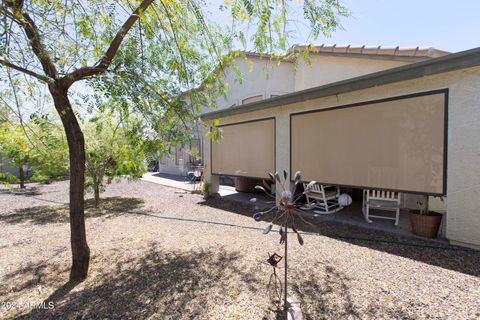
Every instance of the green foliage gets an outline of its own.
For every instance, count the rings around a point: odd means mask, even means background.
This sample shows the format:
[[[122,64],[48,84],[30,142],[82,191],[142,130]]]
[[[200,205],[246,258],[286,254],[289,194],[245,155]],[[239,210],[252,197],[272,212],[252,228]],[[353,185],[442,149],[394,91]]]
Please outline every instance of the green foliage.
[[[240,1],[225,1],[225,5],[220,7],[225,11],[230,10],[231,16],[233,20],[232,31],[232,37],[242,43],[245,49],[247,48],[247,37],[253,45],[253,50],[262,53],[276,53],[286,51],[288,44],[288,40],[292,35],[296,23],[305,23],[309,24],[311,31],[311,37],[314,41],[320,35],[329,36],[332,32],[341,27],[340,18],[349,16],[349,10],[337,0],[274,1],[270,0],[242,0]],[[302,10],[304,21],[300,19],[291,19],[295,14],[297,9]],[[253,26],[257,26],[247,36],[244,32],[245,26]]]
[[[100,113],[89,121],[85,123],[84,129],[86,141],[86,189],[93,192],[98,205],[99,194],[104,191],[107,184],[111,183],[114,178],[119,177],[134,179],[140,178],[147,170],[146,162],[145,147],[141,134],[136,129],[134,125],[132,130],[129,129],[131,122],[135,122],[135,119],[118,119],[110,112]]]
[[[51,179],[51,177],[44,175],[40,175],[42,174],[35,173],[29,180],[33,182],[45,183],[49,183]]]
[[[170,153],[177,144],[187,145],[197,132],[201,106],[212,107],[216,105],[216,97],[225,93],[223,75],[220,69],[229,62],[228,53],[232,40],[222,29],[207,21],[204,17],[205,12],[200,2],[167,1],[154,3],[154,10],[147,10],[142,16],[139,24],[132,29],[133,36],[125,39],[121,52],[117,57],[120,68],[88,82],[99,95],[90,102],[91,110],[98,108],[98,99],[105,99],[110,102],[101,106],[103,110],[114,110],[126,118],[132,115],[143,120],[136,124],[138,131],[149,132],[148,141],[149,153],[158,151],[162,154]],[[218,65],[219,72],[214,71]]]
[[[14,175],[10,173],[6,172],[5,173],[1,172],[0,173],[0,181],[3,181],[7,183],[8,184],[16,184],[20,183],[20,179]]]
[[[210,190],[210,186],[211,186],[209,182],[207,181],[203,181],[201,184],[200,190],[203,192],[201,193],[208,194]]]
[[[219,142],[221,140],[222,136],[222,131],[219,126],[220,124],[219,120],[218,119],[214,119],[212,122],[211,127],[211,131],[209,132],[207,132],[207,136],[213,141],[215,142]]]
[[[68,144],[63,129],[60,124],[52,122],[46,117],[33,117],[31,126],[35,132],[35,147],[32,151],[32,158],[33,160],[30,165],[34,174],[31,180],[38,181],[47,181],[53,179],[57,179],[67,174],[69,169],[69,163]]]
[[[28,137],[22,129],[21,127],[13,125],[9,123],[4,123],[0,128],[0,152],[6,157],[14,164],[18,167],[28,164],[30,159],[32,155],[32,144],[28,141]]]
[[[0,153],[17,167],[28,165],[35,175],[31,178],[34,181],[56,179],[68,172],[68,152],[66,140],[62,129],[60,125],[52,122],[47,118],[36,118],[22,125],[11,123],[5,123],[0,126]]]

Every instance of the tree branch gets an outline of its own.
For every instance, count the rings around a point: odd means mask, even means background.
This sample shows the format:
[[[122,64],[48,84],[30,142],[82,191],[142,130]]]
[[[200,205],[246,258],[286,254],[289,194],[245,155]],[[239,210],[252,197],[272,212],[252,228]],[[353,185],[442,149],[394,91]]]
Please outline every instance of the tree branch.
[[[21,67],[2,59],[0,59],[0,64],[13,69],[21,72],[36,78],[41,81],[48,83],[47,84],[55,82],[53,81],[55,80],[47,76],[42,75],[27,69]]]
[[[119,48],[122,43],[124,38],[134,24],[139,18],[140,14],[146,10],[153,2],[155,0],[143,0],[137,8],[124,23],[110,44],[102,59],[93,67],[86,67],[77,69],[66,75],[62,79],[62,81],[66,87],[71,86],[74,82],[96,75],[100,74],[106,71],[110,65]]]
[[[14,16],[17,17],[19,23],[23,28],[25,32],[30,43],[32,49],[34,53],[39,60],[46,75],[52,79],[56,79],[58,74],[55,65],[51,59],[49,54],[44,45],[38,28],[33,20],[28,13],[24,10],[23,6],[24,4],[23,0],[12,0],[8,1],[5,1],[6,5],[12,10]]]

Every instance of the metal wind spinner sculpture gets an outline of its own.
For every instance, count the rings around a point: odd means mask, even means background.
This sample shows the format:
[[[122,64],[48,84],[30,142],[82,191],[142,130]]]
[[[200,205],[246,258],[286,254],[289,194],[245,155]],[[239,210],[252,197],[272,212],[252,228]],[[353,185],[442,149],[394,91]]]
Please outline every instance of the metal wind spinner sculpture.
[[[277,204],[265,211],[255,212],[253,217],[257,222],[265,220],[267,218],[271,218],[271,221],[263,231],[263,234],[268,234],[272,229],[275,222],[281,226],[279,231],[280,237],[280,244],[284,244],[284,291],[284,309],[288,309],[287,298],[288,242],[289,227],[296,235],[299,243],[302,246],[305,242],[295,226],[299,219],[308,224],[310,224],[301,217],[302,212],[298,209],[314,209],[314,204],[310,206],[297,203],[300,198],[306,193],[310,191],[313,186],[316,182],[312,181],[306,186],[304,191],[300,194],[295,196],[295,190],[298,184],[302,183],[300,170],[296,172],[294,178],[294,183],[291,188],[286,187],[286,183],[289,176],[287,171],[283,170],[283,183],[278,171],[275,174],[269,173],[272,180],[276,182],[276,192],[280,192],[281,196]],[[275,198],[266,190],[270,188],[266,181],[262,181],[265,187],[256,185],[255,189],[263,191],[268,197]],[[250,201],[256,202],[255,197]]]

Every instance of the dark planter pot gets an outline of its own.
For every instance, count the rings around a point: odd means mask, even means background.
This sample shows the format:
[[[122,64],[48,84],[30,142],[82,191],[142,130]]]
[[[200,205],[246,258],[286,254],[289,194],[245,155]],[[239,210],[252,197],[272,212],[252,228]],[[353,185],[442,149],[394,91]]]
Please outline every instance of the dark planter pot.
[[[416,235],[429,238],[435,238],[438,233],[442,218],[442,214],[435,212],[429,212],[428,215],[421,215],[419,210],[414,210],[409,213],[412,229],[413,233]]]
[[[255,186],[262,183],[257,179],[250,178],[244,177],[235,177],[234,183],[235,185],[235,190],[238,192],[256,193]]]
[[[263,193],[263,191],[256,189],[255,190],[255,186],[260,186],[264,187],[268,193],[269,191],[270,193],[270,188],[265,188],[264,183],[264,180],[267,184],[268,185],[272,185],[272,181],[264,179],[266,180],[256,178],[240,177],[235,177],[234,179],[234,183],[235,189],[237,192],[258,193]],[[274,187],[274,183],[272,187],[273,189]]]

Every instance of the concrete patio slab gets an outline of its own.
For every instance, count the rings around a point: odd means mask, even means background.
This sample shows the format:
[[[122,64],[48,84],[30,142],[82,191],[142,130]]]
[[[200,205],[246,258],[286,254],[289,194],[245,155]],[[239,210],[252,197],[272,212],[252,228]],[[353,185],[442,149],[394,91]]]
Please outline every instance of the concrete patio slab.
[[[192,183],[189,181],[185,181],[185,178],[183,176],[154,172],[148,172],[142,176],[141,180],[144,181],[158,184],[191,192],[199,189],[199,183]],[[237,193],[234,187],[221,185],[219,191],[220,196],[227,196],[232,195]]]

